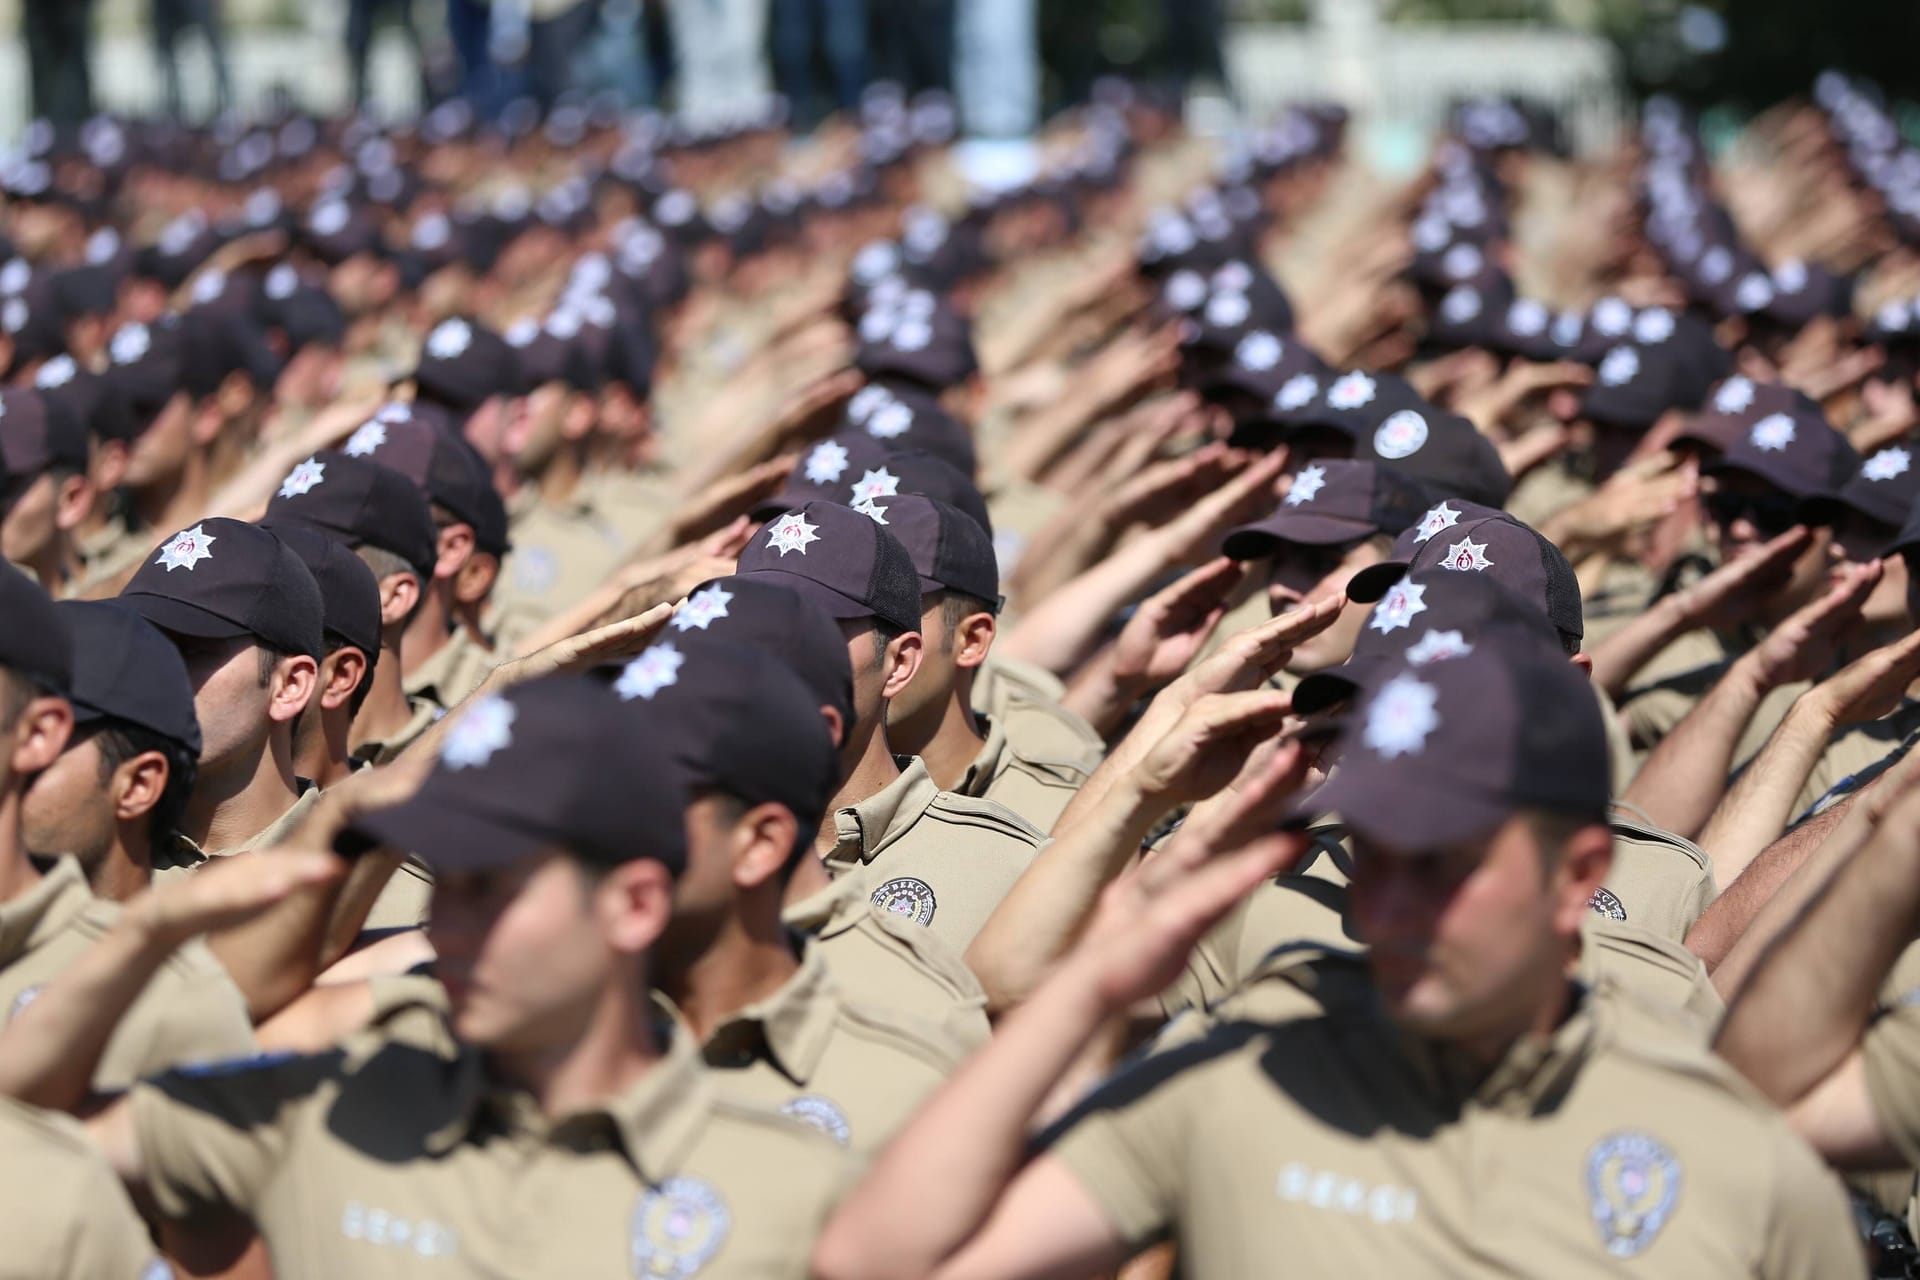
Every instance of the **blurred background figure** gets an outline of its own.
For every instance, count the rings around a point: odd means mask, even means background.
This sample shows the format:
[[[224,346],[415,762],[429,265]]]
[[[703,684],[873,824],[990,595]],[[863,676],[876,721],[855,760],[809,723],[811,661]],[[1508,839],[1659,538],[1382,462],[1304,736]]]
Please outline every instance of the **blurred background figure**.
[[[367,76],[376,20],[391,13],[411,46],[416,62],[424,67],[426,60],[426,49],[414,13],[414,0],[349,0],[349,9],[345,36],[349,67],[351,103],[356,111],[365,107],[368,91]]]
[[[93,0],[24,0],[22,22],[28,55],[33,113],[60,128],[74,128],[94,111],[90,70]]]
[[[867,29],[868,17],[866,0],[771,0],[773,62],[777,88],[792,104],[794,127],[807,130],[832,111],[853,108],[868,77]],[[817,96],[813,73],[819,57],[823,57],[829,71],[831,99],[823,104]],[[894,13],[894,5],[886,5],[881,22],[889,27],[920,16],[916,13]],[[917,4],[901,4],[900,10],[919,9]]]
[[[880,77],[900,84],[910,95],[926,90],[951,90],[954,49],[954,0],[889,0],[875,30],[877,67]]]
[[[232,86],[223,33],[219,0],[152,0],[150,12],[153,41],[165,83],[167,112],[176,120],[184,119],[185,107],[180,60],[183,38],[191,31],[198,30],[205,42],[212,65],[215,91],[214,115],[225,114],[233,104]]]
[[[765,53],[768,24],[768,0],[667,0],[667,10],[675,57],[679,110],[691,126],[701,127],[752,115],[763,108],[771,91]]]

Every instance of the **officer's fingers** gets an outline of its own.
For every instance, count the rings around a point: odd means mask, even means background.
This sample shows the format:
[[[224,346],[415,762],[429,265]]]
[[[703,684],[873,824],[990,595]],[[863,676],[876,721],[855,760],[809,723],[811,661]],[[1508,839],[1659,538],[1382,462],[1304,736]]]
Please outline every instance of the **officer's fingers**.
[[[1348,602],[1344,594],[1336,593],[1322,599],[1293,609],[1250,631],[1259,655],[1287,651],[1302,641],[1320,633],[1332,625]]]
[[[1227,594],[1244,575],[1238,562],[1223,556],[1209,561],[1198,568],[1184,575],[1150,599],[1147,605],[1160,609],[1169,617],[1202,612]]]
[[[1162,887],[1155,895],[1150,912],[1177,937],[1189,934],[1196,939],[1263,882],[1285,872],[1296,864],[1310,843],[1302,833],[1287,832],[1264,835],[1187,870],[1186,874]]]
[[[175,942],[239,923],[280,902],[297,891],[336,879],[345,872],[345,862],[324,851],[277,848],[216,859],[190,877],[180,878],[149,891],[129,905],[127,912],[162,941]]]

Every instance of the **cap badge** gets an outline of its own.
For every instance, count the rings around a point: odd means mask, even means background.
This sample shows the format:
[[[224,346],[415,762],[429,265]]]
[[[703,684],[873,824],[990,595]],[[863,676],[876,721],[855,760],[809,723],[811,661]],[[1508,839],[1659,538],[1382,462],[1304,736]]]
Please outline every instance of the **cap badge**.
[[[850,1145],[851,1127],[847,1117],[838,1105],[825,1097],[809,1094],[793,1098],[780,1107],[780,1112],[824,1133],[842,1148]]]
[[[1775,292],[1770,279],[1762,273],[1754,272],[1742,278],[1735,291],[1735,302],[1742,310],[1755,311],[1763,309],[1774,300]]]
[[[377,419],[362,424],[349,438],[344,447],[344,451],[348,456],[361,457],[371,455],[387,440],[386,425]]]
[[[1605,1248],[1615,1257],[1632,1257],[1642,1252],[1666,1223],[1678,1198],[1683,1178],[1679,1161],[1665,1144],[1644,1132],[1630,1131],[1605,1137],[1591,1149],[1586,1162],[1591,1214]]]
[[[1283,344],[1276,336],[1265,331],[1254,331],[1244,336],[1237,345],[1234,358],[1243,368],[1257,372],[1269,370],[1277,365],[1283,353]]]
[[[931,343],[932,331],[930,326],[924,319],[908,318],[902,320],[893,330],[889,340],[890,344],[897,350],[905,352],[916,352],[924,349]]]
[[[1615,347],[1604,357],[1597,371],[1601,382],[1608,387],[1622,386],[1633,379],[1640,371],[1640,359],[1633,347]]]
[[[1729,414],[1742,412],[1753,403],[1755,388],[1753,382],[1743,375],[1737,375],[1726,380],[1715,394],[1713,405],[1718,412]]]
[[[1358,408],[1372,401],[1375,395],[1376,382],[1364,372],[1353,371],[1336,380],[1328,390],[1327,395],[1328,404],[1335,409],[1346,410]]]
[[[442,360],[453,360],[469,349],[472,339],[472,330],[467,322],[456,317],[444,321],[429,334],[426,345],[428,354],[434,358]]]
[[[865,423],[867,419],[886,404],[893,402],[894,396],[883,386],[867,386],[852,397],[847,406],[848,417],[855,423]]]
[[[1205,322],[1217,328],[1233,328],[1245,322],[1250,312],[1250,306],[1245,295],[1237,292],[1225,292],[1214,295],[1208,302],[1204,314]]]
[[[1633,330],[1635,339],[1648,345],[1657,345],[1667,340],[1673,333],[1675,326],[1672,314],[1664,308],[1655,307],[1642,313],[1634,321]]]
[[[1419,525],[1415,542],[1424,543],[1436,534],[1457,524],[1462,513],[1452,509],[1448,503],[1443,502],[1429,510],[1423,517]]]
[[[711,585],[696,592],[672,615],[671,624],[674,629],[683,631],[691,629],[706,631],[712,621],[728,617],[732,593],[717,585]]]
[[[36,374],[33,384],[40,389],[53,389],[70,383],[78,371],[78,367],[72,356],[62,353],[44,362]]]
[[[1315,464],[1306,467],[1296,476],[1284,500],[1286,506],[1300,506],[1314,499],[1326,483],[1325,467]]]
[[[1750,433],[1750,441],[1755,448],[1766,452],[1783,451],[1797,438],[1793,421],[1786,413],[1773,413],[1755,423]]]
[[[917,878],[903,877],[885,882],[872,893],[869,901],[881,910],[922,926],[930,926],[938,905],[933,890],[927,883]]]
[[[1510,305],[1507,316],[1507,326],[1514,334],[1525,337],[1535,336],[1543,332],[1548,325],[1548,315],[1546,307],[1535,299],[1517,299]]]
[[[695,1275],[719,1252],[730,1232],[731,1216],[719,1194],[704,1181],[678,1174],[640,1195],[630,1221],[630,1261],[635,1277],[683,1279]]]
[[[131,322],[117,331],[110,342],[109,353],[113,363],[122,365],[134,363],[143,357],[150,349],[151,339],[147,326],[138,322]]]
[[[875,498],[870,497],[859,500],[853,504],[853,509],[867,516],[879,525],[888,526],[890,522],[885,515],[887,508],[879,506]]]
[[[206,534],[202,525],[198,524],[190,529],[179,532],[161,548],[155,562],[163,565],[170,574],[175,568],[184,568],[191,572],[198,563],[211,557],[210,546],[217,540],[214,536]]]
[[[291,469],[278,491],[278,497],[289,498],[307,494],[324,480],[325,464],[311,457]]]
[[[350,212],[344,201],[328,200],[315,207],[309,215],[309,225],[314,232],[320,235],[327,236],[336,234],[346,226],[350,218]]]
[[[412,421],[413,411],[409,403],[401,401],[391,401],[381,406],[375,413],[375,420],[384,423],[393,424]]]
[[[1218,268],[1211,277],[1212,286],[1221,292],[1243,293],[1250,288],[1254,278],[1252,270],[1244,261],[1231,261]]]
[[[1202,304],[1207,295],[1207,285],[1198,273],[1191,270],[1180,270],[1170,276],[1162,293],[1169,305],[1180,311],[1191,311]]]
[[[1603,886],[1595,887],[1589,898],[1589,908],[1596,914],[1624,922],[1629,918],[1619,897]]]
[[[1409,627],[1414,617],[1426,610],[1423,584],[1408,584],[1403,581],[1393,585],[1377,604],[1368,625],[1370,629],[1385,635]]]
[[[838,480],[848,464],[848,454],[846,449],[839,441],[828,440],[820,443],[807,456],[804,474],[809,482],[818,485],[830,484]]]
[[[868,470],[852,487],[852,501],[856,504],[878,497],[898,495],[900,479],[883,466],[877,469]]]
[[[1429,439],[1429,427],[1423,416],[1414,410],[1404,409],[1394,413],[1384,420],[1376,430],[1373,443],[1375,452],[1383,459],[1392,460],[1404,459],[1419,451]]]
[[[485,766],[497,752],[512,743],[512,726],[517,715],[516,706],[499,695],[489,695],[460,714],[450,728],[441,750],[441,762],[448,770]]]
[[[1423,750],[1427,738],[1440,724],[1437,708],[1437,691],[1432,685],[1407,675],[1399,675],[1383,686],[1371,704],[1363,731],[1363,741],[1380,756],[1387,758],[1416,754]]]
[[[783,516],[770,527],[768,545],[778,550],[783,559],[791,551],[797,551],[805,555],[810,544],[819,539],[816,526],[809,522],[802,512],[792,512]]]
[[[1474,543],[1468,538],[1449,546],[1446,558],[1441,561],[1441,567],[1455,571],[1483,572],[1494,565],[1486,555],[1487,543]]]
[[[906,405],[897,401],[890,401],[872,412],[866,423],[867,434],[880,439],[893,439],[903,434],[911,428],[914,419],[912,410]]]
[[[676,684],[679,671],[686,657],[672,642],[662,642],[647,649],[628,663],[614,684],[614,691],[624,700],[651,699],[662,689]]]
[[[1633,315],[1631,307],[1623,300],[1617,297],[1606,297],[1596,303],[1591,312],[1591,321],[1595,330],[1606,336],[1616,337],[1627,331],[1632,321]]]
[[[1472,243],[1463,241],[1448,248],[1442,256],[1442,267],[1449,278],[1457,280],[1467,278],[1479,272],[1485,260],[1479,248]]]
[[[1876,322],[1882,329],[1892,332],[1904,331],[1912,323],[1914,316],[1912,305],[1906,300],[1897,299],[1883,305],[1876,314]]]
[[[284,300],[293,294],[299,282],[298,274],[290,264],[282,263],[275,266],[268,274],[264,283],[264,293],[270,298],[277,300]]]
[[[1881,481],[1891,479],[1905,473],[1910,469],[1912,456],[1909,450],[1897,446],[1883,449],[1876,453],[1863,464],[1861,474],[1870,481]]]
[[[1299,409],[1311,401],[1318,393],[1318,382],[1314,375],[1300,372],[1289,379],[1276,394],[1274,403],[1277,408],[1290,411]]]
[[[1468,655],[1473,652],[1473,646],[1457,629],[1444,631],[1432,630],[1424,634],[1419,641],[1406,652],[1406,659],[1411,666],[1423,666]]]
[[[1777,266],[1773,272],[1773,282],[1779,291],[1790,293],[1797,292],[1804,288],[1808,280],[1808,271],[1804,261],[1798,258],[1785,260]]]

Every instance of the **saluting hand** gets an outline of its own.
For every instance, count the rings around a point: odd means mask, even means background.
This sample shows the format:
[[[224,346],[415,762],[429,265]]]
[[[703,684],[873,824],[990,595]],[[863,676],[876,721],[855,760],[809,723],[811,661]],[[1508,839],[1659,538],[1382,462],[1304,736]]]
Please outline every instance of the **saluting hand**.
[[[155,944],[171,949],[201,935],[237,925],[280,903],[300,889],[322,884],[345,873],[345,863],[328,852],[279,848],[213,859],[190,875],[166,881],[132,900],[126,907],[125,920]]]

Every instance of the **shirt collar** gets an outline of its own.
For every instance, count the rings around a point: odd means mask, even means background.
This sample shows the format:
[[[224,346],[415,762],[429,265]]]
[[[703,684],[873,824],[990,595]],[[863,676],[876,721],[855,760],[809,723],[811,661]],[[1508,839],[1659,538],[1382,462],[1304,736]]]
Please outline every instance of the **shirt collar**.
[[[164,848],[156,851],[155,870],[196,866],[212,857],[223,857],[274,846],[284,841],[317,803],[320,797],[320,789],[310,778],[296,777],[298,798],[280,817],[250,838],[236,845],[218,850],[208,850],[176,830]]]
[[[826,857],[828,864],[841,874],[855,866],[869,863],[918,822],[940,791],[918,756],[901,760],[901,775],[877,793],[854,805],[835,811],[836,844]]]
[[[1411,1036],[1401,1037],[1409,1063],[1431,1088],[1446,1098],[1471,1101],[1484,1109],[1512,1113],[1527,1113],[1561,1094],[1593,1051],[1598,1039],[1594,1005],[1585,987],[1574,982],[1571,997],[1574,1005],[1560,1025],[1547,1035],[1523,1035],[1491,1069],[1452,1046]]]
[[[80,865],[74,857],[60,857],[32,888],[10,901],[0,905],[0,968],[37,949],[68,926],[94,900]]]
[[[958,794],[977,797],[983,795],[997,773],[1003,756],[1008,750],[1007,734],[1000,720],[978,717],[986,732],[983,746],[954,790]]]
[[[725,1052],[737,1044],[753,1046],[794,1083],[805,1086],[813,1076],[831,1038],[839,1002],[818,947],[805,946],[799,969],[771,995],[734,1013],[708,1037],[707,1048]]]
[[[408,694],[407,699],[411,714],[407,722],[386,739],[364,741],[351,755],[356,764],[381,765],[388,763],[406,747],[421,736],[444,712],[439,706],[427,698]]]

